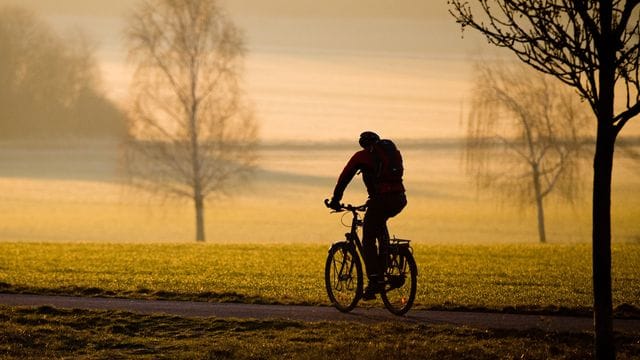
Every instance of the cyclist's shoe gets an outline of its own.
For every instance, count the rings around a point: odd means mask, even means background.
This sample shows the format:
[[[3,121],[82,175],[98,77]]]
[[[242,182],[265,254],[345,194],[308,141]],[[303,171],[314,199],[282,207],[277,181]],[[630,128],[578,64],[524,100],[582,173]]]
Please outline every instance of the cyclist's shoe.
[[[389,281],[390,289],[395,289],[400,288],[404,285],[406,280],[406,276],[404,275],[392,275],[394,276],[389,276],[388,281]]]
[[[368,284],[363,293],[362,298],[362,299],[366,301],[369,300],[375,300],[376,298],[376,294],[381,292],[383,288],[383,284],[375,280],[370,279]]]
[[[379,291],[370,286],[367,286],[364,291],[362,296],[362,300],[367,301],[376,299],[376,293],[379,293]]]

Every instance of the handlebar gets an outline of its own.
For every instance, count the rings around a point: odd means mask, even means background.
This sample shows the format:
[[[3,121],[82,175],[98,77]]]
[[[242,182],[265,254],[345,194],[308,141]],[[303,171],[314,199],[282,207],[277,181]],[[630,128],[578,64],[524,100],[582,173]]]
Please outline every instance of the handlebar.
[[[329,208],[334,210],[334,212],[340,212],[346,210],[346,211],[357,212],[357,211],[362,212],[366,211],[367,207],[367,204],[360,205],[358,206],[354,206],[350,204],[346,204],[340,203],[340,209],[334,209],[330,207],[330,200],[325,198],[324,202],[325,206]]]

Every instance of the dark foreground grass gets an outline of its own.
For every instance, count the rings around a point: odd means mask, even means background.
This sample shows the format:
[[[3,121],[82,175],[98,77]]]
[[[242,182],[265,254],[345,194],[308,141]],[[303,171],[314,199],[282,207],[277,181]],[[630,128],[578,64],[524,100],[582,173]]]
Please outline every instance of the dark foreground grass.
[[[71,358],[110,359],[128,358],[171,359],[448,359],[582,359],[591,358],[592,337],[588,334],[548,333],[538,330],[524,331],[480,330],[437,325],[416,325],[392,323],[366,324],[336,322],[308,323],[274,320],[269,321],[247,320],[195,319],[170,316],[151,316],[109,311],[61,310],[50,307],[28,308],[0,307],[0,359]],[[616,334],[618,359],[637,359],[640,355],[640,338]]]

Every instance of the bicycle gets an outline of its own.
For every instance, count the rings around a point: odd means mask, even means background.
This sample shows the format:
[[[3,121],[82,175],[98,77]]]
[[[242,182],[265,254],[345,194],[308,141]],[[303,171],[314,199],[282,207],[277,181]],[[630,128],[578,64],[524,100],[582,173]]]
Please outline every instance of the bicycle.
[[[358,213],[366,211],[367,205],[356,206],[340,204],[341,209],[333,212],[349,211],[353,215],[349,232],[345,234],[345,240],[333,243],[329,250],[325,266],[325,283],[328,296],[333,306],[342,312],[349,312],[355,308],[363,293],[363,276],[361,256],[362,252],[362,246],[357,229],[363,225],[363,221]],[[380,241],[379,259],[384,270],[384,278],[380,294],[385,307],[392,313],[400,316],[405,314],[412,306],[415,299],[417,284],[417,267],[410,244],[410,240],[390,238],[386,224],[382,241]],[[325,200],[325,205],[329,208],[329,200]]]

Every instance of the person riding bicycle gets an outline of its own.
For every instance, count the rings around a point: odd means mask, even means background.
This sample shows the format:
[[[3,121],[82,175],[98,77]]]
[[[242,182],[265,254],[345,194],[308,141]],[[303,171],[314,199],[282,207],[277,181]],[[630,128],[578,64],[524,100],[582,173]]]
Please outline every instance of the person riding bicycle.
[[[364,217],[363,226],[363,256],[368,280],[368,284],[362,297],[365,301],[375,299],[375,294],[381,292],[384,275],[379,259],[376,240],[381,241],[385,232],[386,220],[400,213],[407,203],[404,186],[402,180],[402,160],[399,152],[390,140],[382,140],[375,132],[367,131],[360,134],[359,143],[363,149],[355,153],[348,162],[339,177],[330,202],[328,206],[335,210],[341,210],[340,202],[347,186],[356,174],[360,172],[368,193],[367,210]]]

